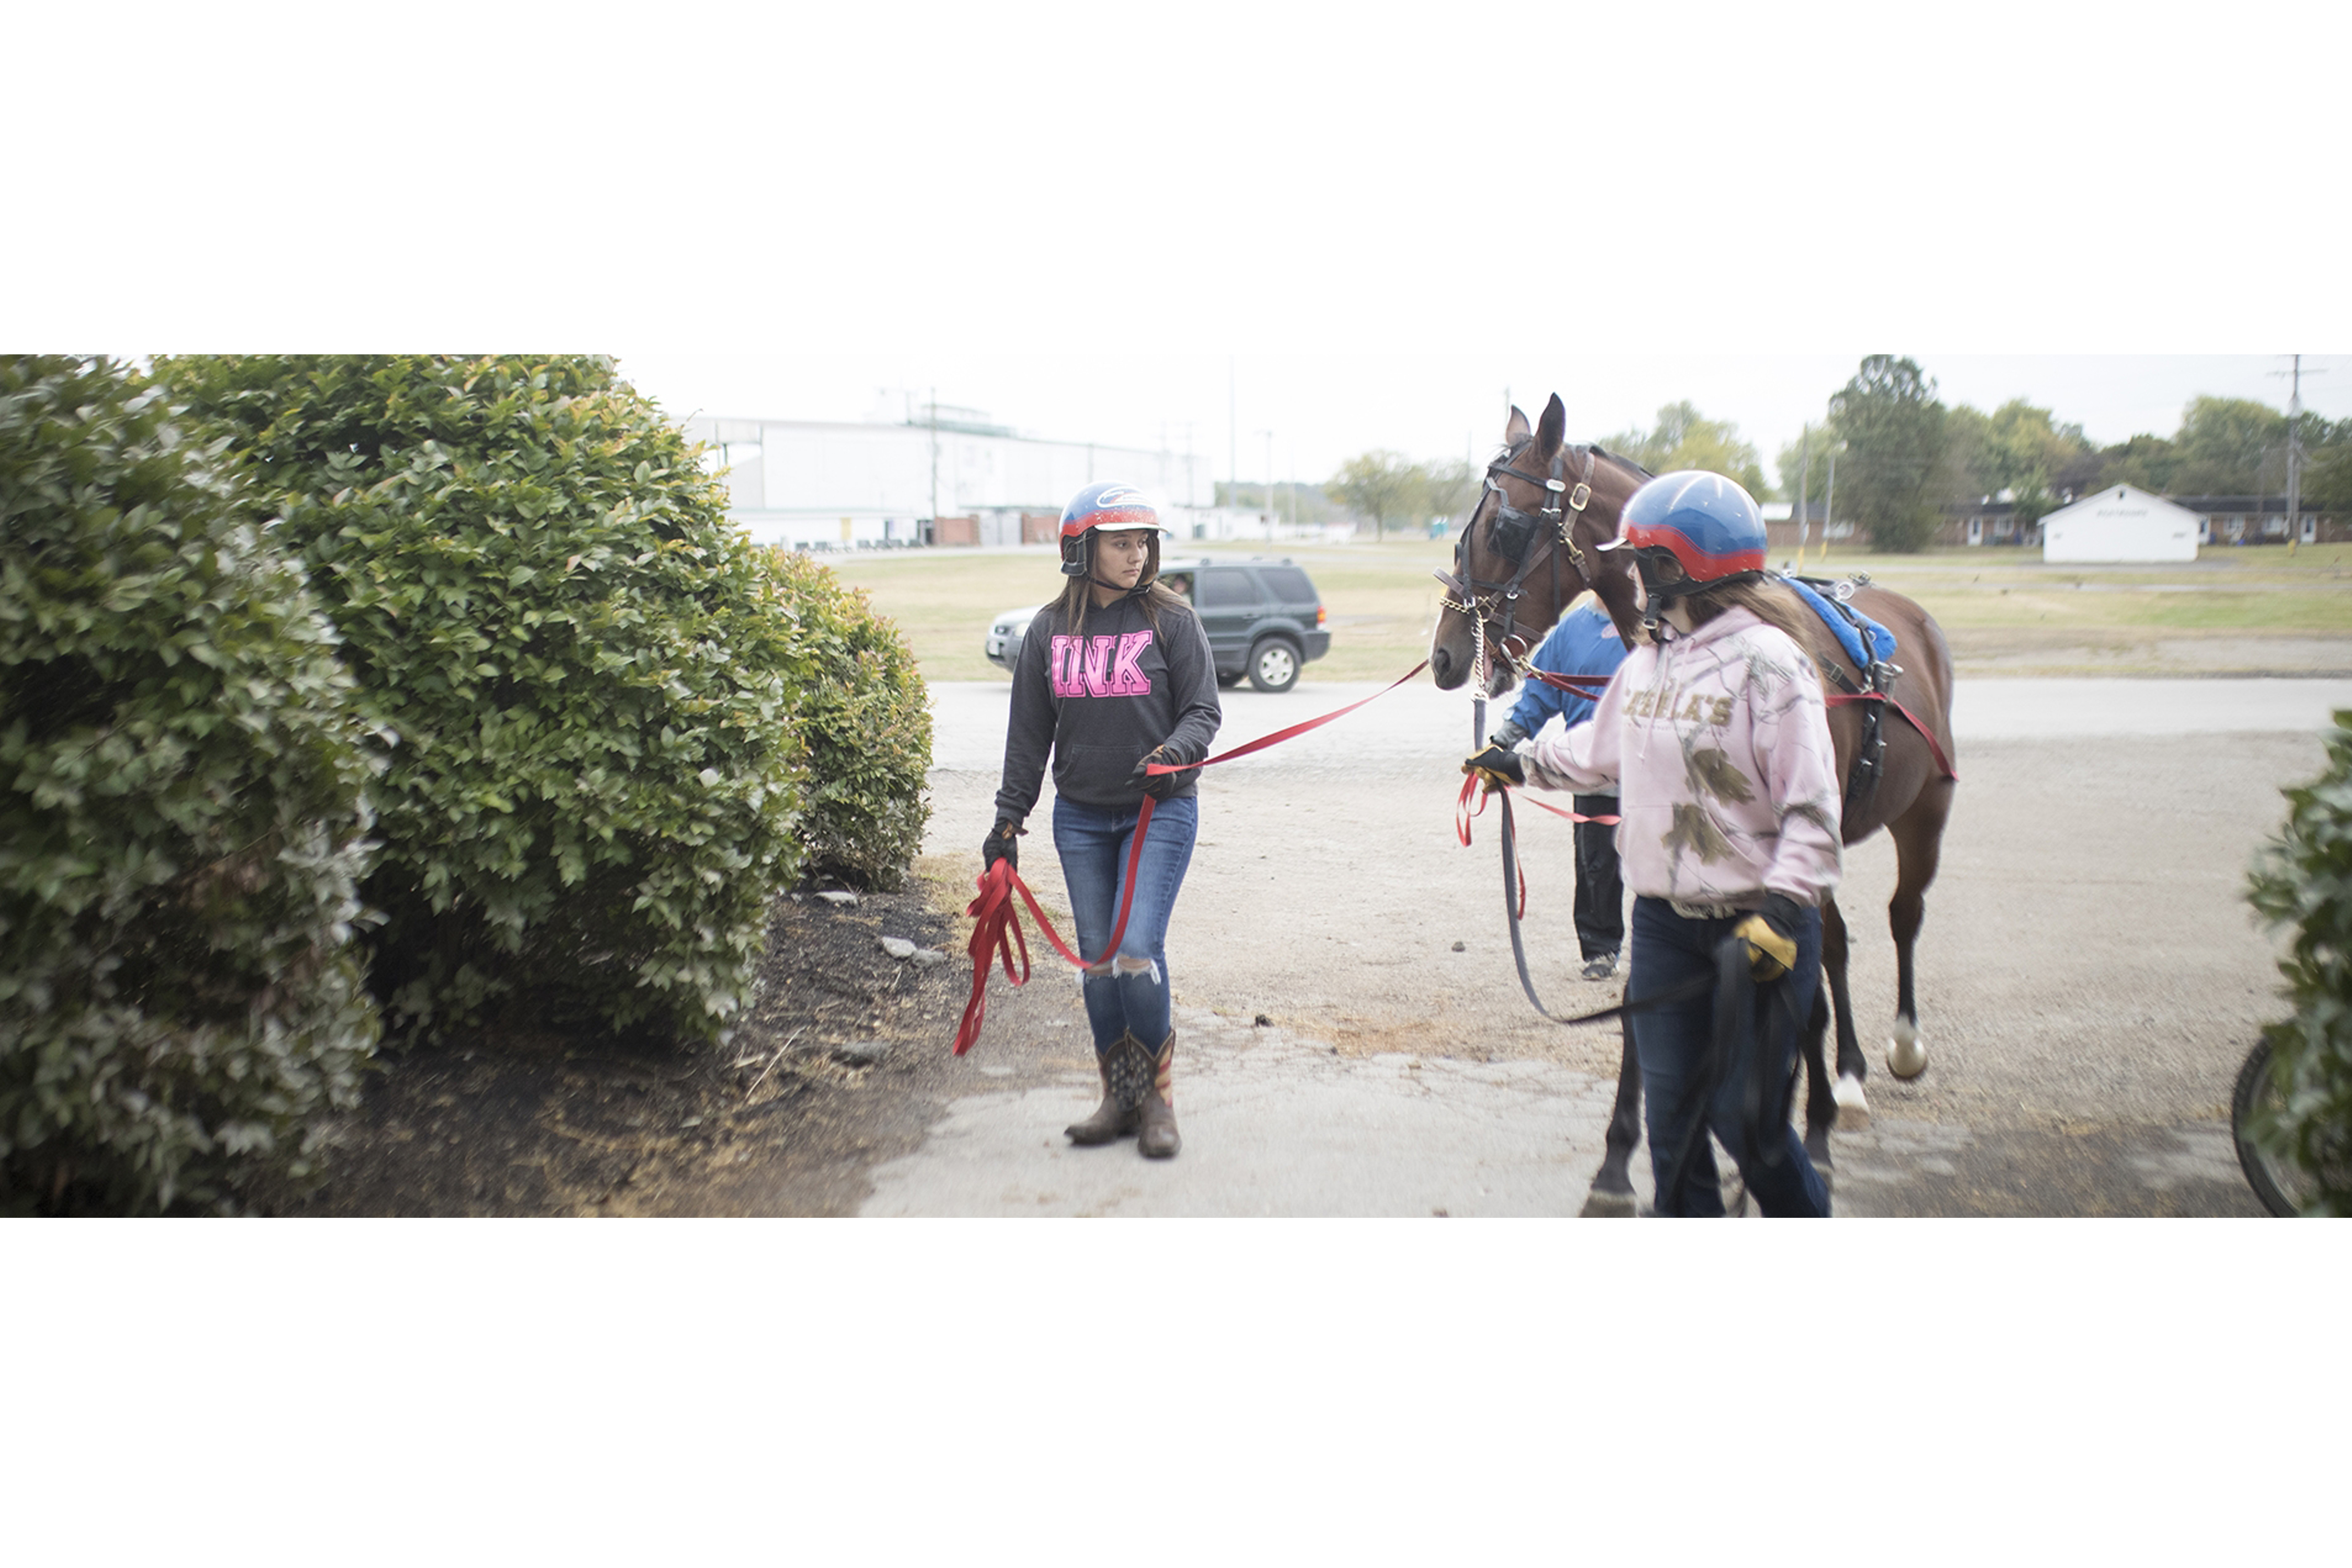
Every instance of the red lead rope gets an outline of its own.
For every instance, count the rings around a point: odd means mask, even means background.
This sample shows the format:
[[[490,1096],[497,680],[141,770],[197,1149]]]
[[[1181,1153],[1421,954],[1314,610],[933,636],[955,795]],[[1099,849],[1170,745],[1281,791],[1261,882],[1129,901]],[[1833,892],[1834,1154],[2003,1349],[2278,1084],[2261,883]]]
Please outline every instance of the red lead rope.
[[[1006,977],[1015,986],[1025,984],[1030,974],[1028,952],[1014,900],[1016,892],[1046,939],[1067,962],[1083,970],[1106,961],[1118,951],[1131,909],[1137,869],[1155,802],[1148,795],[1143,798],[1131,842],[1118,916],[1101,959],[1085,960],[1056,934],[1031,891],[1007,859],[992,863],[978,880],[979,894],[965,911],[976,923],[968,949],[973,966],[972,989],[953,1045],[953,1055],[963,1056],[977,1040],[985,1017],[985,988],[992,958],[1001,960]],[[1147,773],[1161,776],[1235,760],[1299,736],[1353,711],[1416,678],[1427,666],[1424,660],[1386,688],[1370,697],[1192,764],[1150,763]],[[1018,972],[1013,960],[1016,944],[1019,952]]]

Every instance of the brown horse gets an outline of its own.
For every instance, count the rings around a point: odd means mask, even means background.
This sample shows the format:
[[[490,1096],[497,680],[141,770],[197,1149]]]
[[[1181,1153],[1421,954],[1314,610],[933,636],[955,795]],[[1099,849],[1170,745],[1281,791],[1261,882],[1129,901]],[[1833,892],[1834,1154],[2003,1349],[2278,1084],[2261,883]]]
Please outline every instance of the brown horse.
[[[1567,605],[1588,587],[1596,593],[1629,648],[1643,634],[1629,553],[1598,551],[1616,532],[1621,507],[1648,475],[1637,466],[1595,448],[1564,445],[1565,407],[1555,395],[1533,429],[1516,406],[1506,427],[1504,453],[1488,468],[1486,492],[1461,531],[1453,574],[1439,574],[1449,591],[1433,640],[1430,666],[1441,689],[1462,687],[1484,657],[1486,694],[1498,694]],[[1914,1078],[1927,1067],[1914,990],[1914,951],[1954,794],[1950,656],[1939,626],[1919,605],[1886,590],[1864,585],[1852,592],[1851,605],[1895,634],[1901,664],[1882,700],[1865,697],[1874,684],[1825,625],[1815,625],[1811,653],[1823,675],[1839,772],[1846,795],[1841,837],[1852,846],[1885,827],[1896,846],[1897,884],[1888,914],[1897,956],[1897,1005],[1886,1062],[1898,1078]],[[1832,1081],[1822,1056],[1828,1013],[1819,997],[1806,1031],[1807,1149],[1827,1177],[1831,1125],[1867,1126],[1866,1059],[1858,1043],[1847,979],[1849,933],[1833,897],[1823,905],[1823,961],[1838,1032],[1837,1075]],[[1626,1169],[1639,1133],[1640,1078],[1628,1028],[1606,1154],[1585,1213],[1632,1213],[1633,1191]]]

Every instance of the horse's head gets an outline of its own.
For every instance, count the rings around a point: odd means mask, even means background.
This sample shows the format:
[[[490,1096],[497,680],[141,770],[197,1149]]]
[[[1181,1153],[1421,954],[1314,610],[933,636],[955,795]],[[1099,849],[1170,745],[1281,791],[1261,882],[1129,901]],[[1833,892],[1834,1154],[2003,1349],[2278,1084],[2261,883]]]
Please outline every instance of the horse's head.
[[[1599,548],[1615,537],[1621,507],[1645,477],[1630,465],[1591,447],[1570,448],[1564,444],[1565,407],[1555,394],[1532,430],[1520,409],[1511,408],[1502,451],[1487,468],[1483,493],[1458,537],[1454,570],[1436,574],[1446,589],[1428,661],[1438,688],[1452,690],[1472,677],[1483,625],[1488,695],[1498,694],[1515,679],[1510,662],[1530,654],[1567,605],[1589,587],[1597,593],[1629,648],[1641,631],[1630,563]]]

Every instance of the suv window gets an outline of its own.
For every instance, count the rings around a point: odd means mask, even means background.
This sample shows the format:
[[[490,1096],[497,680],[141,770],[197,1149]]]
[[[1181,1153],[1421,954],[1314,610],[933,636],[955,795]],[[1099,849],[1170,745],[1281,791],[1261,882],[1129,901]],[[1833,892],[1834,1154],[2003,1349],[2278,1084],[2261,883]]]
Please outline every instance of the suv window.
[[[1295,567],[1259,568],[1260,578],[1277,600],[1286,604],[1306,604],[1317,602],[1317,595],[1306,572]]]
[[[1232,607],[1256,604],[1259,599],[1258,588],[1245,572],[1205,570],[1200,573],[1195,584],[1194,600],[1196,606],[1202,608]]]

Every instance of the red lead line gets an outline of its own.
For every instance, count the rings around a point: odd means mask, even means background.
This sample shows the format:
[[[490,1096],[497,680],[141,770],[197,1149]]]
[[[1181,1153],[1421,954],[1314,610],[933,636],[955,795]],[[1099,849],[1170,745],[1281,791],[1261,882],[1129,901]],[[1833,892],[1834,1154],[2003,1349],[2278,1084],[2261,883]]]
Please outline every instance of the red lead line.
[[[1119,912],[1102,959],[1086,961],[1056,934],[1026,885],[1007,861],[994,861],[978,879],[979,895],[965,910],[977,922],[967,949],[973,964],[973,987],[954,1042],[953,1055],[964,1055],[976,1041],[984,1022],[987,972],[992,959],[1001,961],[1008,980],[1015,986],[1025,984],[1031,973],[1028,952],[1013,897],[1025,903],[1043,934],[1066,961],[1082,970],[1106,961],[1116,952],[1129,921],[1138,867],[1155,801],[1144,796],[1131,842]],[[1192,764],[1150,763],[1146,771],[1153,776],[1181,773],[1241,758],[1301,735],[1348,714],[1414,679],[1428,667],[1425,659],[1388,687],[1359,701]],[[1014,952],[1017,944],[1020,966],[1016,972]]]

